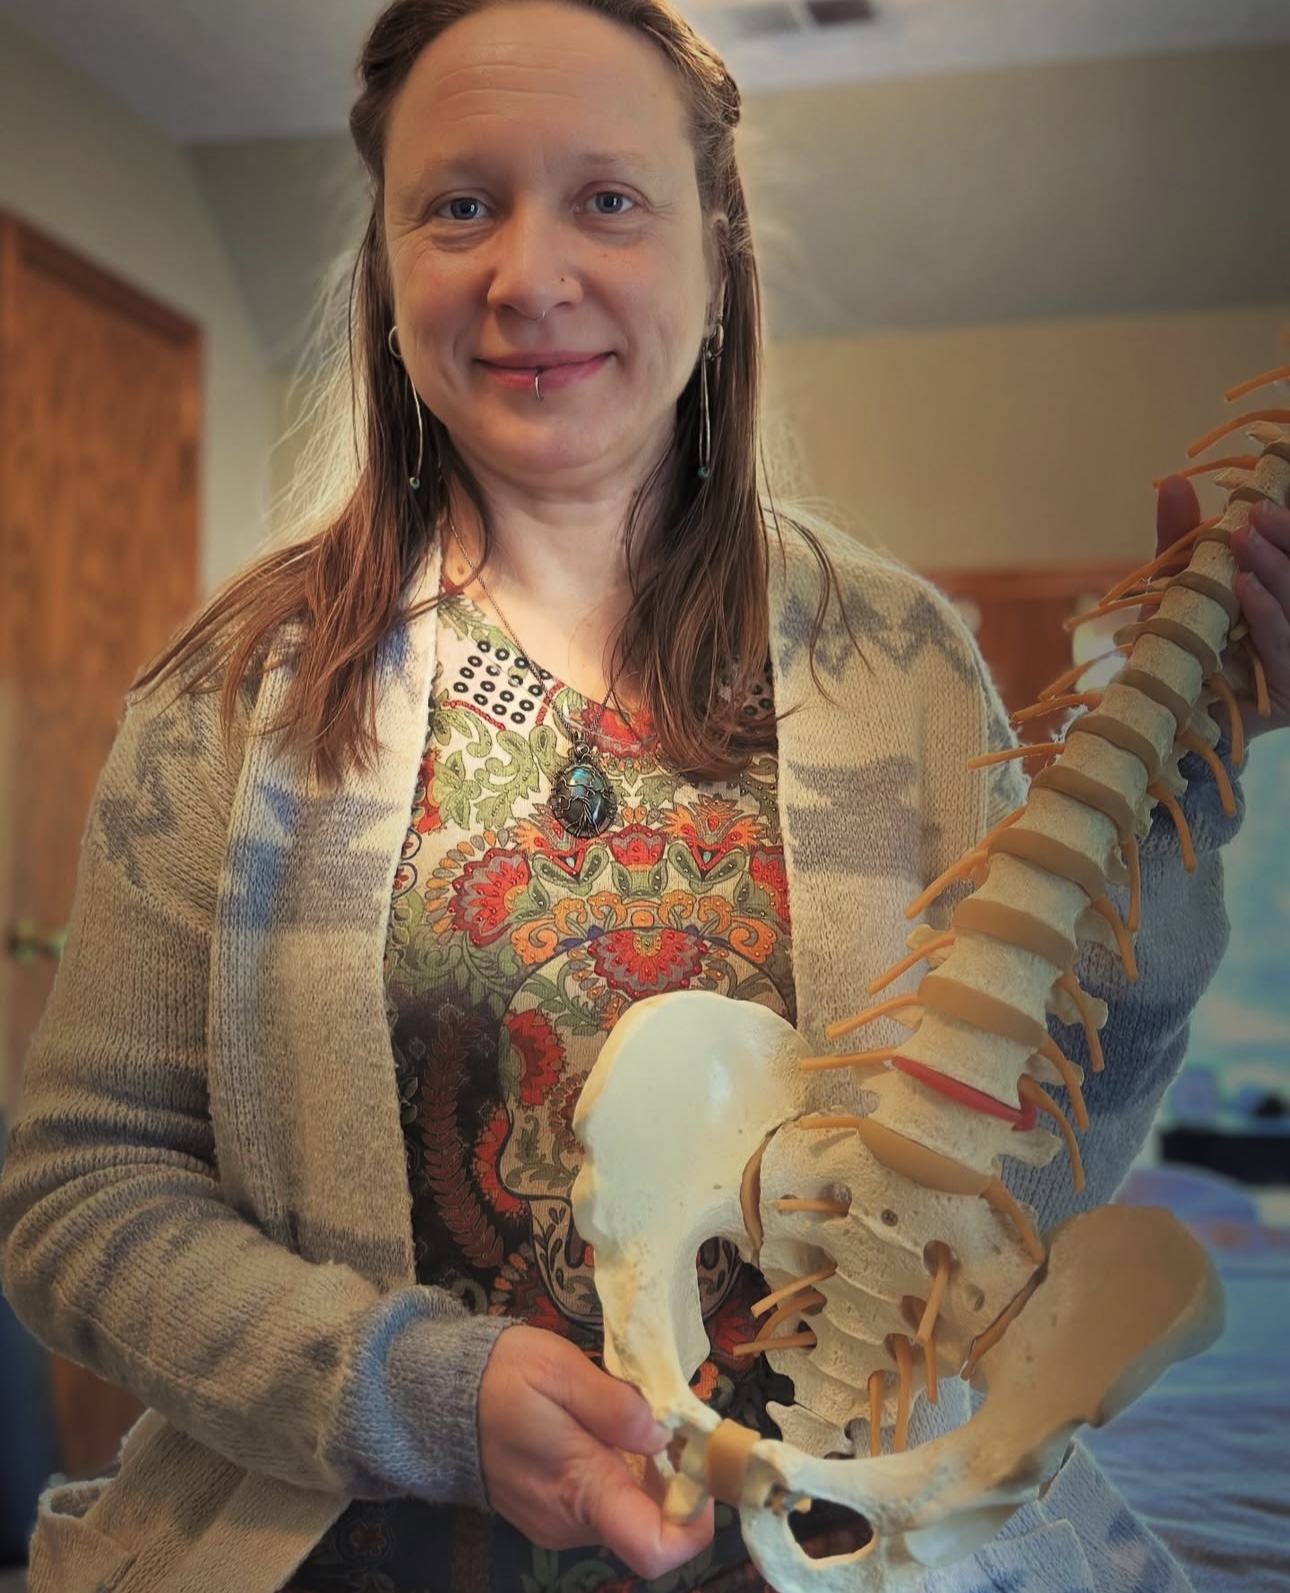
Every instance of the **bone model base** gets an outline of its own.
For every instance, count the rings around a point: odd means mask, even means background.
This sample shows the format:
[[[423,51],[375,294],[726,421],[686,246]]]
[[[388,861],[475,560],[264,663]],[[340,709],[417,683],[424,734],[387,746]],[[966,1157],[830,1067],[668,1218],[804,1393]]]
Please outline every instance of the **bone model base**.
[[[1104,692],[1079,693],[1076,669],[1019,720],[1082,706],[1064,740],[1042,745],[1029,799],[910,907],[914,917],[956,877],[975,881],[942,935],[919,925],[910,956],[871,985],[875,994],[921,960],[929,965],[914,993],[888,999],[831,1030],[833,1040],[893,1013],[912,1031],[898,1046],[807,1058],[797,1032],[765,1008],[707,993],[681,992],[638,1003],[616,1026],[585,1085],[573,1123],[587,1154],[573,1190],[576,1224],[595,1250],[607,1369],[637,1386],[674,1434],[667,1510],[684,1519],[711,1496],[739,1507],[750,1556],[778,1593],[882,1593],[916,1585],[924,1569],[971,1553],[1054,1476],[1075,1427],[1109,1419],[1176,1359],[1207,1348],[1222,1327],[1221,1293],[1203,1250],[1167,1212],[1125,1207],[1091,1209],[1041,1237],[997,1176],[1004,1155],[1041,1165],[1065,1147],[1080,1180],[1076,1132],[1043,1084],[1065,1085],[1079,1129],[1087,1127],[1079,1070],[1048,1038],[1047,1014],[1084,1025],[1095,1069],[1105,1008],[1081,989],[1073,973],[1078,943],[1093,938],[1119,949],[1131,979],[1138,910],[1137,843],[1161,802],[1179,827],[1184,867],[1195,863],[1182,812],[1180,760],[1189,749],[1211,761],[1225,804],[1232,801],[1210,705],[1226,704],[1237,762],[1242,734],[1231,686],[1250,683],[1266,713],[1266,679],[1240,621],[1230,537],[1260,498],[1284,503],[1290,483],[1290,410],[1245,415],[1200,441],[1192,453],[1243,427],[1263,451],[1226,464],[1227,508],[1109,595],[1100,610],[1141,609],[1115,639],[1127,662]],[[794,1381],[795,1406],[773,1410],[785,1437],[776,1443],[720,1418],[693,1395],[688,1381],[708,1351],[693,1260],[700,1244],[719,1236],[760,1267],[770,1286],[754,1346]],[[815,1498],[845,1504],[868,1520],[873,1538],[859,1553],[815,1562],[795,1542],[788,1513]],[[910,1406],[959,1374],[986,1392],[981,1409],[962,1427],[908,1450]],[[867,1416],[871,1454],[855,1458],[848,1424]],[[669,1104],[668,1136],[641,1138],[661,1099]],[[1129,885],[1129,908],[1122,922],[1107,883]],[[1290,366],[1234,389],[1229,398],[1290,374]],[[1037,1126],[1041,1112],[1062,1136]]]

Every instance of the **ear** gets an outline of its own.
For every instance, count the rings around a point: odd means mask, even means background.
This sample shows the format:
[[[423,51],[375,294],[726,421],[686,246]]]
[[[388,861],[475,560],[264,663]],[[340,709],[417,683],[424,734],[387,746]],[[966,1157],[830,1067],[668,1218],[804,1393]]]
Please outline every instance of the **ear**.
[[[704,334],[706,338],[723,321],[727,280],[726,258],[729,224],[725,212],[715,212],[705,218],[704,248],[708,295],[708,309],[705,321]]]

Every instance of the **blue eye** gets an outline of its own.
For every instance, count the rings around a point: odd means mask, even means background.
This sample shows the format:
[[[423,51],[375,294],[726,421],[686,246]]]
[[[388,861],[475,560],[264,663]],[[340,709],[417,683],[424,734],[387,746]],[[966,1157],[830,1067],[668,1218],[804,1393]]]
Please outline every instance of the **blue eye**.
[[[452,219],[458,221],[472,221],[481,219],[484,211],[483,201],[469,195],[450,199],[442,208],[442,212]]]
[[[591,202],[597,214],[609,216],[625,214],[634,207],[634,202],[628,195],[615,191],[601,191],[594,195]]]

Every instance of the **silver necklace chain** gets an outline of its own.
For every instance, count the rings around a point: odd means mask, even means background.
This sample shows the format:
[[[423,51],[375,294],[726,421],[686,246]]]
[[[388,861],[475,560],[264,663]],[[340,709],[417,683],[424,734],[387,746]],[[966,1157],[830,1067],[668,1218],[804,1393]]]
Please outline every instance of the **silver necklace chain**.
[[[542,688],[542,701],[559,721],[570,743],[570,754],[563,767],[555,773],[550,799],[551,812],[570,834],[583,840],[602,835],[618,818],[618,802],[612,786],[598,760],[598,742],[587,728],[574,729],[555,704],[551,684],[553,675],[543,682],[543,672],[524,648],[510,622],[477,569],[473,574],[481,593],[496,614],[502,630],[514,648],[516,659],[524,659]],[[472,563],[451,516],[447,525],[469,569]],[[606,700],[595,705],[598,728],[605,710]]]
[[[543,681],[543,671],[523,646],[497,598],[489,589],[480,570],[474,567],[453,519],[449,516],[448,525],[454,541],[483,596],[494,611],[505,634],[515,650],[517,656],[527,662],[542,689],[542,699],[560,724],[570,742],[574,744],[587,743],[595,753],[600,750],[597,737],[585,723],[581,728],[573,727],[557,706],[552,695],[553,674]],[[607,698],[595,704],[585,699],[594,712],[597,731],[601,725],[607,706]]]

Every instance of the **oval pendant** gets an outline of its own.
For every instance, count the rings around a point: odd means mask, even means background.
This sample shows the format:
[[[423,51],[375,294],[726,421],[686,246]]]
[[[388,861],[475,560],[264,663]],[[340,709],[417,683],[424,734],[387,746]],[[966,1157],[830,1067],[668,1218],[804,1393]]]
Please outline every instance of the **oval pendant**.
[[[607,777],[595,760],[593,750],[584,742],[574,746],[569,761],[556,773],[550,804],[554,816],[574,838],[587,839],[600,835],[614,822],[617,812],[616,798]]]

